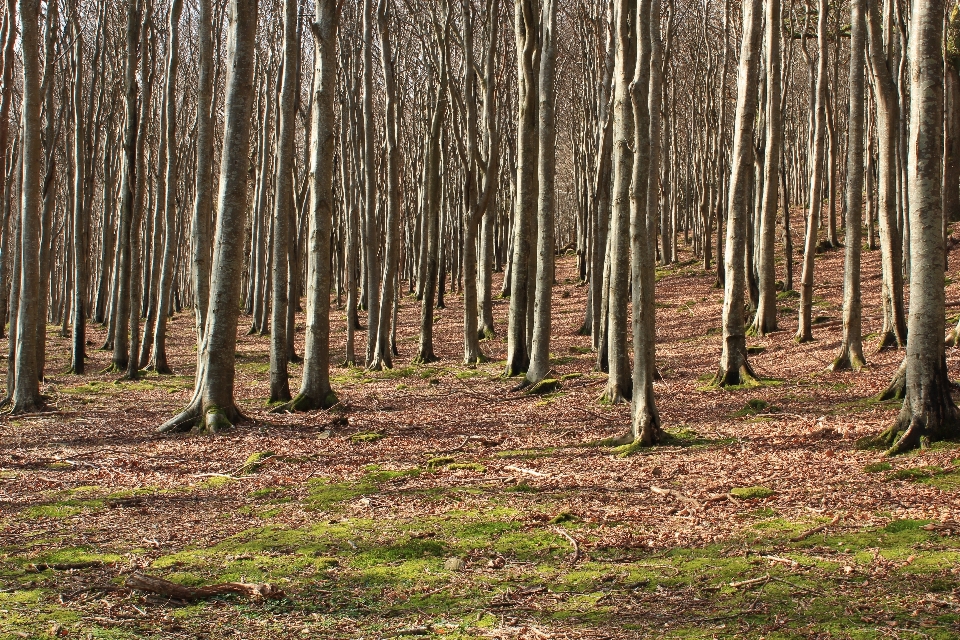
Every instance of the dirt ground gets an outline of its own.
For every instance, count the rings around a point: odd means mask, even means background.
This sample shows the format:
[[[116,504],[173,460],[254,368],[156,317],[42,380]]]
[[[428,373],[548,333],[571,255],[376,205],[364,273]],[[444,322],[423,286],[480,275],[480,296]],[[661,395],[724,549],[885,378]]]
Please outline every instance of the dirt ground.
[[[408,296],[401,301],[396,369],[375,373],[337,366],[331,373],[342,407],[326,412],[282,416],[268,412],[268,337],[245,335],[250,319],[241,317],[236,395],[247,420],[218,436],[157,435],[154,429],[189,399],[196,352],[190,312],[172,318],[168,354],[176,375],[126,382],[101,372],[109,363],[100,326],[92,328],[88,376],[67,375],[69,341],[50,327],[46,383],[51,411],[37,415],[0,417],[0,638],[647,638],[957,638],[960,630],[960,444],[949,443],[889,460],[855,443],[891,423],[899,407],[868,400],[888,383],[904,353],[866,348],[869,368],[859,374],[826,372],[840,343],[843,251],[818,255],[814,343],[795,345],[797,299],[781,294],[780,333],[749,341],[752,366],[765,380],[763,387],[725,392],[704,388],[720,359],[721,292],[682,246],[681,263],[658,272],[657,359],[664,378],[655,395],[670,444],[624,458],[595,443],[628,428],[629,407],[599,404],[606,376],[595,372],[589,337],[578,336],[587,290],[575,282],[575,258],[561,259],[554,294],[553,368],[562,388],[544,397],[510,392],[516,381],[502,379],[508,300],[494,300],[498,336],[481,344],[490,364],[462,366],[462,297],[447,293],[445,309],[436,311],[436,365],[410,366],[416,347],[420,304]],[[155,576],[193,587],[225,582],[267,583],[284,594],[276,599],[226,595],[187,603],[126,587],[133,574]],[[879,251],[864,253],[864,335],[879,331]],[[960,284],[952,283],[960,253],[954,250],[947,280],[947,327],[960,311]],[[343,359],[345,313],[334,309],[334,360]],[[960,354],[953,348],[946,353],[951,376],[957,378]],[[291,389],[299,387],[300,366],[293,365]]]

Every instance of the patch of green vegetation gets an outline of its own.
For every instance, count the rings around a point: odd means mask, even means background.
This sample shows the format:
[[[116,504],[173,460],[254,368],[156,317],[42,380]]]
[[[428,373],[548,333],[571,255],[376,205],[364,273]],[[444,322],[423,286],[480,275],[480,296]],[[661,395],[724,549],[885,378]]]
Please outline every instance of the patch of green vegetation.
[[[898,469],[891,474],[885,479],[889,480],[924,480],[932,477],[943,471],[942,468],[934,466],[924,466],[926,467],[906,468]]]
[[[350,441],[356,443],[370,443],[378,441],[384,438],[384,434],[377,432],[360,432],[350,436]]]
[[[459,470],[472,471],[482,473],[486,472],[486,467],[480,463],[472,462],[467,463],[456,463],[448,464],[446,468],[450,471],[455,471]]]
[[[250,455],[246,460],[244,464],[240,469],[240,473],[245,474],[250,474],[258,472],[265,462],[271,458],[275,457],[275,453],[271,451],[266,451],[264,452],[257,452]]]
[[[441,456],[435,457],[427,461],[426,468],[431,471],[435,471],[443,468],[455,462],[455,458],[451,456]]]
[[[571,522],[575,522],[577,519],[575,515],[568,511],[563,511],[551,518],[550,522],[553,524],[559,524]]]
[[[95,511],[103,508],[105,501],[98,499],[83,500],[71,499],[66,499],[48,503],[28,507],[21,512],[21,515],[26,518],[43,518],[64,519],[79,515],[85,512]]]
[[[740,418],[767,413],[776,413],[781,410],[777,407],[773,406],[761,399],[750,399],[743,408],[732,414],[732,417],[736,418]]]
[[[529,449],[507,450],[497,452],[493,455],[498,458],[536,459],[550,456],[557,452],[557,448],[551,447],[546,447],[541,449]]]
[[[234,478],[225,476],[213,476],[196,485],[197,488],[202,489],[218,489],[237,481]]]
[[[376,467],[368,468],[366,474],[356,481],[334,482],[324,478],[312,478],[308,483],[309,494],[304,502],[306,509],[319,510],[328,510],[340,503],[378,492],[383,485],[391,481],[407,477],[412,477],[420,474],[420,469],[415,467],[411,469],[394,471],[380,469]]]
[[[751,486],[749,487],[738,487],[730,489],[730,494],[736,498],[744,500],[763,499],[772,496],[775,492],[767,487],[759,486]]]
[[[892,469],[892,465],[888,462],[877,462],[868,464],[864,468],[864,472],[872,474],[878,473]]]
[[[509,493],[538,493],[540,489],[530,484],[525,480],[521,480],[514,485],[510,485],[503,490]]]
[[[798,291],[790,289],[792,290],[780,291],[778,292],[776,297],[778,301],[783,301],[795,299],[800,299],[800,294]]]

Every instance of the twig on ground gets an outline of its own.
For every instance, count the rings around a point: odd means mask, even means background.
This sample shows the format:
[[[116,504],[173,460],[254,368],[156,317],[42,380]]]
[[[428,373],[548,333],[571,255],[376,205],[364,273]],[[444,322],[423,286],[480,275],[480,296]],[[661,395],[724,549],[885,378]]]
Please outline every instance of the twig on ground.
[[[666,489],[650,485],[650,491],[659,495],[670,496],[692,505],[700,506],[700,501],[672,489]]]
[[[578,542],[562,527],[558,526],[554,528],[556,532],[568,540],[574,548],[574,552],[571,558],[571,564],[575,564],[581,559],[581,551]]]
[[[836,524],[841,518],[840,514],[836,514],[831,521],[808,530],[790,539],[793,542],[799,542],[824,531],[829,527]]]
[[[194,601],[231,593],[256,598],[279,599],[285,597],[284,592],[270,584],[234,583],[222,583],[198,588],[188,587],[159,578],[142,574],[133,574],[126,579],[126,586],[133,589],[144,591],[183,601]]]
[[[504,467],[505,470],[512,471],[536,477],[543,478],[550,478],[549,474],[545,474],[541,472],[534,470],[526,468],[510,465]]]
[[[740,581],[730,582],[729,586],[733,588],[748,588],[765,584],[770,581],[771,578],[770,574],[765,574],[764,576],[757,578]]]

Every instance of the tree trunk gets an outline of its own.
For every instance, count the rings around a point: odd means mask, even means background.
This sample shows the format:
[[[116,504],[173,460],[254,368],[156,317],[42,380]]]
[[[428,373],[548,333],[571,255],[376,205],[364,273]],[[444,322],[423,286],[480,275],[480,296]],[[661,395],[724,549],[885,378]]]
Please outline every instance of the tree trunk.
[[[942,54],[943,18],[943,0],[913,3],[910,44],[911,105],[908,168],[911,264],[913,268],[906,363],[906,396],[897,421],[878,439],[890,446],[891,455],[918,446],[927,446],[930,441],[955,438],[960,430],[960,417],[950,394],[951,385],[948,375],[942,337],[945,297],[943,282],[942,190],[943,116],[943,63]]]
[[[160,427],[161,432],[180,430],[200,422],[204,430],[214,432],[228,426],[241,417],[234,399],[236,332],[239,313],[243,245],[235,241],[243,232],[247,206],[248,158],[253,87],[253,66],[258,7],[257,0],[230,0],[228,17],[231,30],[228,49],[223,149],[220,180],[220,195],[214,249],[210,300],[208,306],[208,323],[200,350],[200,359],[194,396],[189,405],[179,414]]]
[[[860,263],[861,259],[864,165],[865,64],[865,32],[864,13],[866,0],[851,0],[851,27],[849,85],[850,94],[848,123],[849,135],[847,152],[846,217],[846,238],[844,284],[843,338],[839,354],[830,366],[833,371],[848,369],[858,371],[866,364],[862,349],[861,320]]]
[[[723,346],[719,370],[714,379],[714,384],[721,387],[755,384],[756,378],[747,360],[744,320],[744,276],[743,263],[745,247],[746,220],[749,209],[750,195],[747,190],[753,166],[753,137],[757,105],[757,90],[762,18],[761,0],[743,0],[744,25],[741,45],[737,89],[737,103],[729,194],[729,212],[724,259]]]

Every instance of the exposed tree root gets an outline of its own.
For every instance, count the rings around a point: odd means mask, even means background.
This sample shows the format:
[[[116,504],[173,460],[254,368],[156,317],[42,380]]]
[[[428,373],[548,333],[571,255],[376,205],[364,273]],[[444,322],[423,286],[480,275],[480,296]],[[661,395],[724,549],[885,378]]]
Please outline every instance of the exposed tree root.
[[[183,432],[192,430],[200,434],[215,434],[231,427],[240,421],[243,417],[236,405],[225,408],[210,406],[205,411],[201,411],[202,407],[199,400],[194,400],[188,407],[159,427],[156,432],[163,433],[170,433]]]
[[[615,382],[610,381],[599,399],[600,403],[615,405],[630,402],[632,395],[632,389],[629,384],[621,386]]]
[[[905,345],[900,343],[895,333],[891,328],[881,334],[876,345],[876,351],[881,351],[889,349],[899,349],[904,347]]]
[[[560,389],[561,385],[559,379],[545,378],[538,382],[529,384],[526,393],[530,395],[545,395],[556,392]]]
[[[421,349],[417,356],[412,360],[412,364],[417,365],[427,364],[437,362],[441,359],[435,355],[432,350],[426,351]]]
[[[12,415],[22,415],[42,412],[46,409],[48,397],[42,395],[33,400],[20,403],[14,403],[11,408],[10,413]],[[8,403],[12,401],[10,397],[6,402]]]
[[[841,351],[828,368],[832,372],[846,371],[851,370],[856,373],[866,366],[866,362],[861,349],[851,349],[849,344],[845,343],[841,346]]]
[[[301,393],[288,402],[271,409],[271,413],[282,413],[305,412],[330,409],[340,404],[339,400],[334,392],[331,390],[322,398],[316,398],[307,394]]]
[[[875,396],[874,400],[878,402],[883,402],[897,400],[903,400],[906,395],[906,364],[904,361],[900,366],[895,374],[888,387]]]
[[[484,327],[479,329],[478,334],[478,339],[482,341],[492,339],[495,337],[495,330],[491,327]]]
[[[473,367],[477,365],[485,363],[490,362],[490,360],[481,350],[477,355],[466,358],[463,363],[464,365],[469,367]]]
[[[956,327],[949,331],[945,339],[945,345],[947,348],[960,346],[960,331],[959,333]]]

